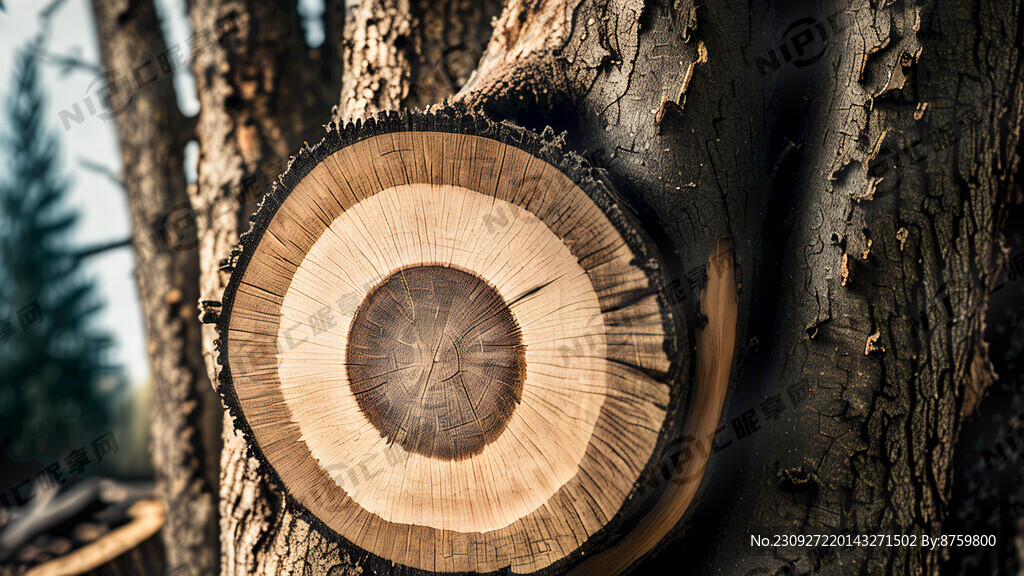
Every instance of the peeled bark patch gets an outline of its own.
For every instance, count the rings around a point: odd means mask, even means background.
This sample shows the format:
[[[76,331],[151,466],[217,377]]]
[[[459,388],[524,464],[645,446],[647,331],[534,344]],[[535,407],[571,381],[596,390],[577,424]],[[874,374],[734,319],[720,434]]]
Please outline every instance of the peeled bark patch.
[[[660,257],[620,198],[555,141],[447,109],[438,115],[395,115],[338,130],[332,126],[323,142],[299,155],[262,206],[229,265],[234,268],[218,323],[222,395],[269,475],[278,478],[288,496],[322,526],[383,561],[430,573],[511,571],[520,575],[555,570],[604,545],[638,506],[634,491],[646,471],[664,459],[665,444],[684,394],[680,390],[688,357],[680,318],[665,304]]]

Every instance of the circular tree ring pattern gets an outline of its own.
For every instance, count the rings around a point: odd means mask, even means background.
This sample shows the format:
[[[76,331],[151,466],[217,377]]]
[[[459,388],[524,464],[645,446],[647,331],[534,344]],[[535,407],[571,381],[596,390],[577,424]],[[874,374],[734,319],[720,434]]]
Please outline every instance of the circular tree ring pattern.
[[[395,442],[406,451],[447,460],[459,460],[479,453],[503,432],[522,396],[525,362],[521,331],[513,313],[499,293],[478,276],[456,267],[422,264],[402,268],[388,276],[365,297],[350,325],[345,357],[349,385],[361,411],[389,442]]]
[[[537,136],[492,129],[486,136],[414,127],[411,116],[391,130],[348,128],[299,156],[262,206],[236,254],[218,325],[222,394],[256,454],[294,502],[324,527],[381,560],[424,573],[496,572],[530,574],[553,570],[602,543],[634,502],[637,487],[664,456],[666,436],[681,402],[681,322],[664,301],[657,253],[610,187],[588,177],[583,164],[559,165]]]

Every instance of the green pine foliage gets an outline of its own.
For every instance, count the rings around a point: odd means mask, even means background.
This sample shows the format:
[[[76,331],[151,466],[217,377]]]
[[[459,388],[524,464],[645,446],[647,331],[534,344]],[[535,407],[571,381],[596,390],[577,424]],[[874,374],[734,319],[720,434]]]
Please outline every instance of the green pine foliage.
[[[45,127],[45,100],[40,78],[39,45],[34,42],[17,55],[17,64],[5,113],[6,119],[0,126],[4,164],[0,170],[0,439],[12,436],[11,457],[53,457],[82,439],[110,429],[104,399],[124,384],[119,371],[103,364],[111,339],[95,329],[92,321],[102,306],[92,281],[84,277],[82,263],[69,239],[78,216],[67,204],[68,183],[59,173],[59,139]]]

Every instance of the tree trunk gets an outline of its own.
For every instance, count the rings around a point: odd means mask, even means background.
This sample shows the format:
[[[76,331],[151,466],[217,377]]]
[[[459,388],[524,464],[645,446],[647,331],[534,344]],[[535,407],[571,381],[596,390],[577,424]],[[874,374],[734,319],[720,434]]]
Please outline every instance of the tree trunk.
[[[985,312],[997,262],[1000,213],[1018,175],[1017,148],[1021,123],[1021,2],[969,4],[943,1],[923,4],[828,4],[824,14],[840,14],[845,21],[808,83],[815,88],[802,133],[792,135],[804,142],[792,198],[776,187],[777,200],[793,206],[786,225],[790,229],[779,275],[763,279],[781,286],[768,355],[777,359],[765,375],[767,395],[805,389],[809,398],[757,439],[733,502],[745,502],[730,520],[730,537],[712,563],[725,573],[742,574],[761,567],[827,574],[846,573],[851,564],[866,573],[938,574],[943,550],[918,547],[845,547],[838,550],[762,549],[750,546],[749,534],[940,534],[949,506],[952,453],[963,416],[972,412],[993,379],[983,339]]]
[[[317,54],[305,49],[293,7],[259,2],[198,0],[190,8],[195,30],[213,29],[224,17],[237,23],[239,32],[198,52],[193,63],[201,102],[199,182],[191,202],[198,216],[202,315],[215,323],[232,261],[228,259],[262,190],[258,175],[273,179],[302,140],[317,141],[320,122],[352,120],[387,109],[429,105],[461,87],[454,99],[538,132],[549,126],[566,133],[566,144],[584,154],[639,214],[667,265],[667,284],[687,325],[692,393],[698,400],[676,423],[682,452],[665,461],[648,509],[604,551],[582,559],[571,574],[617,574],[632,566],[649,571],[690,557],[697,572],[730,574],[811,572],[938,573],[943,550],[917,547],[778,548],[750,546],[751,534],[938,534],[949,508],[952,453],[963,417],[974,410],[993,378],[983,338],[984,311],[997,262],[1000,213],[1019,174],[1018,141],[1022,117],[1021,2],[826,2],[819,10],[796,4],[621,0],[509,0],[490,35],[486,10],[464,2],[366,1],[352,8],[339,35],[340,2],[329,2],[327,41]],[[363,555],[293,507],[247,453],[247,442],[226,416],[221,482],[222,571],[226,574],[301,573],[356,574],[370,569]],[[210,377],[220,382],[212,326],[205,326],[202,339]],[[771,31],[776,10],[797,15],[781,39]],[[487,50],[470,79],[476,47],[489,36]],[[819,52],[800,61],[810,38]]]
[[[216,30],[221,22],[229,22],[237,31],[195,53],[191,64],[196,80],[201,109],[197,129],[200,150],[197,190],[190,200],[198,216],[201,303],[219,301],[226,275],[220,268],[243,230],[247,217],[262,194],[262,175],[272,182],[295,146],[314,134],[319,118],[309,110],[330,110],[321,90],[308,88],[321,86],[320,70],[314,65],[301,36],[296,12],[267,2],[228,2],[196,1],[189,6],[193,30]],[[301,527],[293,528],[279,501],[256,474],[255,461],[247,457],[245,443],[225,413],[220,492],[221,574],[269,574],[304,557],[316,558],[319,540],[304,537]],[[204,352],[211,379],[217,383],[218,370],[214,359],[212,326],[204,326]],[[299,531],[298,547],[286,546],[293,529]],[[217,311],[203,305],[200,313],[207,316]],[[274,530],[280,520],[285,530]]]
[[[180,114],[167,67],[184,66],[183,55],[169,57],[152,1],[131,2],[93,1],[104,69],[114,73],[103,78],[111,94],[107,112],[114,117],[123,160],[122,178],[128,196],[136,256],[136,275],[147,332],[147,347],[152,372],[153,404],[151,411],[152,450],[158,493],[167,505],[167,523],[162,535],[170,567],[189,565],[197,573],[214,573],[219,562],[219,552],[208,544],[218,539],[217,492],[219,469],[221,404],[195,351],[201,346],[201,333],[194,319],[194,304],[198,299],[199,262],[195,248],[196,235],[195,218],[185,190],[184,145],[192,136],[192,123]]]
[[[480,57],[490,35],[490,21],[501,9],[498,1],[450,0],[439,2],[428,0],[388,0],[383,2],[359,2],[346,22],[345,33],[344,73],[342,77],[341,98],[336,118],[342,123],[367,117],[381,111],[403,108],[423,108],[442,101],[464,85]]]

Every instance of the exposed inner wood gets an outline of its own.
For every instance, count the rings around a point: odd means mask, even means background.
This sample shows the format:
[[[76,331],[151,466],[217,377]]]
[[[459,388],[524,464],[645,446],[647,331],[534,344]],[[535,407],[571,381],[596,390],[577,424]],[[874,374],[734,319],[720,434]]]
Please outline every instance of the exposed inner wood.
[[[738,301],[732,242],[727,239],[719,240],[717,253],[711,255],[708,262],[707,284],[701,295],[701,312],[709,320],[697,336],[697,366],[691,408],[686,418],[681,438],[700,440],[714,437],[722,412],[730,380],[736,344]],[[666,490],[652,511],[643,518],[637,528],[612,547],[588,559],[569,572],[569,576],[614,576],[625,572],[630,566],[649,552],[668,535],[683,517],[697,493],[710,455],[710,450],[698,450],[681,459]]]
[[[586,193],[555,168],[514,147],[480,137],[446,133],[404,132],[373,137],[338,151],[313,168],[283,202],[261,236],[234,295],[227,335],[227,360],[239,406],[262,453],[294,498],[330,528],[365,550],[399,564],[436,572],[536,572],[571,554],[614,517],[649,461],[665,421],[670,389],[661,378],[669,369],[662,315],[649,280],[619,232]],[[404,376],[422,392],[453,374],[451,351],[430,327],[421,336],[431,354],[423,354],[414,346],[392,347],[390,355],[369,340],[410,342],[400,325],[382,317],[353,326],[383,313],[366,310],[397,298],[421,299],[421,313],[450,301],[451,314],[488,319],[494,326],[479,339],[503,343],[506,381],[522,381],[519,402],[490,440],[454,459],[419,442],[426,436],[409,433],[414,418],[425,433],[446,427],[422,414],[402,413],[388,394],[373,395],[371,377],[389,362],[412,373],[435,370],[424,379]],[[436,277],[415,280],[422,287],[458,270],[482,280],[462,279],[451,289],[422,289],[418,295],[389,287],[418,268]],[[480,419],[450,412],[471,407],[443,394],[464,391],[461,386],[440,386],[431,402],[417,401],[440,418]],[[493,350],[475,360],[485,378],[499,378]],[[523,370],[516,369],[510,341],[514,324],[521,332]],[[398,420],[404,436],[381,422]],[[509,317],[472,310],[502,310],[500,299]],[[500,414],[508,398],[490,400]],[[345,355],[356,348],[362,359],[352,363]]]
[[[417,185],[387,189],[344,212],[309,250],[284,299],[278,338],[278,369],[282,394],[313,454],[340,487],[363,508],[389,521],[463,531],[487,531],[506,527],[538,510],[561,486],[573,478],[595,430],[607,392],[607,339],[597,296],[588,277],[564,243],[535,216],[507,202],[463,188]],[[329,330],[314,318],[332,301],[339,310],[353,299],[361,303],[387,272],[424,263],[455,266],[492,280],[522,329],[527,372],[521,406],[513,415],[505,434],[477,457],[453,462],[421,457],[385,440],[359,407],[347,378],[347,362],[337,351],[346,349],[351,319],[347,313]],[[509,214],[501,242],[486,242],[493,213]],[[339,268],[346,272],[346,284],[323,283],[324,272]],[[475,513],[463,516],[443,511],[460,508],[470,502]],[[419,477],[429,477],[431,482],[408,482]]]
[[[526,368],[520,328],[502,297],[480,277],[457,268],[429,265],[399,269],[366,296],[351,325],[346,356],[351,388],[363,413],[389,442],[396,442],[406,451],[447,460],[464,458],[478,453],[502,433],[521,397]]]

